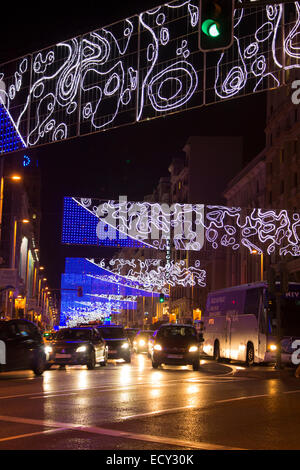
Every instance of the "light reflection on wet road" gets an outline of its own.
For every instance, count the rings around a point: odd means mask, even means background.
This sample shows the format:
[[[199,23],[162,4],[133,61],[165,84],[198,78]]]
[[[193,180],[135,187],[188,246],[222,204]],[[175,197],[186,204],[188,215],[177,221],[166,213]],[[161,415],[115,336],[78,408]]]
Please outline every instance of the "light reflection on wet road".
[[[299,381],[291,377],[284,380],[275,379],[267,380],[235,375],[236,368],[203,360],[199,371],[193,371],[190,366],[166,367],[156,370],[152,369],[150,360],[144,355],[134,355],[131,364],[109,362],[107,366],[90,371],[83,367],[72,367],[61,370],[54,368],[45,372],[42,377],[35,378],[30,371],[0,374],[0,449],[71,449],[76,444],[75,448],[108,449],[149,449],[234,448],[253,449],[298,448],[300,440],[298,426],[300,415],[299,397],[300,387]]]

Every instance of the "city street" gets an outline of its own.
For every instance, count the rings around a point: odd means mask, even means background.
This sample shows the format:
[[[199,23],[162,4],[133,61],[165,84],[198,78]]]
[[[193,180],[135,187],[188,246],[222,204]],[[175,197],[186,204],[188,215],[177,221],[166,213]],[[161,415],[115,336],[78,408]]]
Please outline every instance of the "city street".
[[[299,449],[300,395],[300,381],[293,376],[293,371],[284,371],[281,377],[272,369],[258,366],[247,370],[241,365],[221,364],[202,359],[200,371],[193,371],[191,366],[164,367],[154,370],[146,354],[133,355],[131,364],[111,361],[104,367],[88,370],[83,366],[68,367],[64,370],[53,368],[37,378],[29,371],[9,372],[0,374],[0,450],[51,450],[194,450],[267,449]]]

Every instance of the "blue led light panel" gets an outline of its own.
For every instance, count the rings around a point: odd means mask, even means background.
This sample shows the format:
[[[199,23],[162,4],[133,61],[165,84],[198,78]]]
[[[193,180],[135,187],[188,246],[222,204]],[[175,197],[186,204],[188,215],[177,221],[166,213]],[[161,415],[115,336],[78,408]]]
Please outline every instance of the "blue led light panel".
[[[1,103],[0,106],[0,154],[15,151],[24,148],[25,146],[13,123],[11,118],[5,108]]]
[[[119,232],[116,231],[116,236],[109,238],[109,233],[115,233],[111,227],[106,225],[98,219],[98,217],[80,204],[70,197],[65,197],[64,200],[63,221],[62,234],[62,243],[70,245],[87,245],[92,246],[115,247],[121,248],[126,247],[137,248],[146,246],[142,243],[129,237],[125,238],[120,238]],[[103,240],[100,240],[97,235],[97,227],[99,223],[102,225],[101,230],[102,233],[107,233],[107,237]]]

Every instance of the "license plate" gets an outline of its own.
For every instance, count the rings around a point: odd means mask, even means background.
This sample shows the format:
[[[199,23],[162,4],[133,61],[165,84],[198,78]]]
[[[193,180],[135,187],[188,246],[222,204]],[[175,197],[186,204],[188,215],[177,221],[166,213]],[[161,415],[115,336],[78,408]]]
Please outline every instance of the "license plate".
[[[54,357],[59,358],[71,358],[71,354],[56,354],[56,356]]]
[[[172,354],[174,355],[168,355],[167,357],[171,359],[182,359],[183,357],[183,355],[178,355]]]
[[[118,352],[116,351],[118,350],[109,350],[109,353],[113,353],[113,354]]]

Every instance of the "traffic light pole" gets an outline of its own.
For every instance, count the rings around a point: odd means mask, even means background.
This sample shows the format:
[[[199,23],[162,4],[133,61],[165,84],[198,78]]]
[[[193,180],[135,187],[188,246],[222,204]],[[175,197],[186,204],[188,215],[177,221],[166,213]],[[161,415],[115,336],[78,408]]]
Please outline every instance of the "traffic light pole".
[[[276,292],[276,314],[277,334],[277,342],[276,359],[275,369],[280,369],[282,368],[281,353],[281,292]]]

